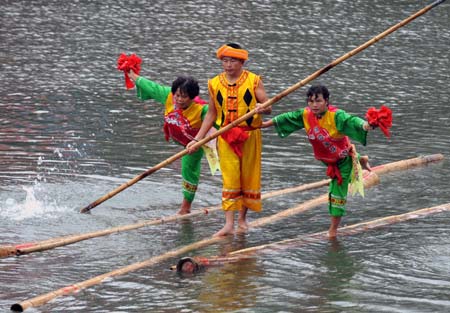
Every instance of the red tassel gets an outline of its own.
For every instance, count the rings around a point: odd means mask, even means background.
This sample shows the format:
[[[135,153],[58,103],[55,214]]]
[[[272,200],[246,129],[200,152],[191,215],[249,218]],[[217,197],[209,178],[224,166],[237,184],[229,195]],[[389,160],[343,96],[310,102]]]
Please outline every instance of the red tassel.
[[[117,69],[123,71],[124,71],[125,83],[126,89],[130,89],[134,87],[134,82],[130,79],[128,74],[130,70],[132,70],[137,74],[139,74],[141,68],[141,64],[142,60],[136,54],[132,54],[128,56],[123,53],[119,56],[119,57],[117,61]]]
[[[382,105],[378,111],[375,107],[373,107],[369,108],[366,114],[366,118],[370,126],[375,127],[379,127],[386,137],[390,137],[389,129],[392,127],[392,110],[387,107],[383,105]]]

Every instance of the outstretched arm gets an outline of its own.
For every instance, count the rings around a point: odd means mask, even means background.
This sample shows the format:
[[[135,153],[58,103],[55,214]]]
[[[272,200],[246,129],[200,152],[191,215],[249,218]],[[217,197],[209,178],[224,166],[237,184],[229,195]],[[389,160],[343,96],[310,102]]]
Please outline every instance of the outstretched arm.
[[[267,128],[273,126],[274,123],[272,119],[265,121],[263,121],[260,127],[261,128]]]

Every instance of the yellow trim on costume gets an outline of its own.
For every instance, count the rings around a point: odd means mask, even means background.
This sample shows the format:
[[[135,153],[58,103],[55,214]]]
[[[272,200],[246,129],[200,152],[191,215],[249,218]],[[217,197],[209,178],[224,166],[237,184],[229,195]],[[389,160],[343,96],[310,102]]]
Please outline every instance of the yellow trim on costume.
[[[261,80],[260,76],[246,70],[244,70],[235,84],[229,84],[224,73],[218,75],[208,81],[208,90],[213,97],[217,113],[216,121],[215,122],[217,126],[222,127],[254,109],[255,109],[257,103],[255,90]],[[262,118],[260,114],[255,114],[253,117],[239,124],[239,126],[248,126],[254,128],[258,128],[262,123]]]
[[[191,127],[200,129],[202,123],[201,116],[201,112],[203,109],[203,105],[195,102],[193,101],[190,106],[182,111],[183,116],[188,119],[189,123],[190,123]],[[165,112],[164,114],[165,116],[175,110],[175,107],[173,101],[173,94],[169,93],[165,103]]]
[[[345,137],[345,135],[339,132],[337,129],[335,121],[335,116],[336,112],[334,112],[327,110],[323,116],[319,119],[318,120],[318,126],[327,130],[331,137],[331,138],[335,139],[339,139]],[[308,119],[308,115],[309,111],[305,109],[303,112],[303,120],[305,130],[308,134],[310,127]]]
[[[222,59],[224,57],[230,57],[243,60],[248,60],[248,51],[244,49],[238,49],[225,45],[223,45],[217,50],[216,54],[218,59]]]

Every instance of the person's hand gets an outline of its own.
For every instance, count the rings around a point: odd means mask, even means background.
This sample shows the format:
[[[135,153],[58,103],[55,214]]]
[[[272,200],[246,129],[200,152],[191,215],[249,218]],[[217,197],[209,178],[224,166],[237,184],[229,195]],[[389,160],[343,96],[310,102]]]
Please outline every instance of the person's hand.
[[[366,121],[363,125],[363,129],[366,131],[372,130],[376,128],[377,126],[378,125],[374,125],[368,124],[370,123]]]
[[[128,74],[131,80],[132,79],[133,81],[137,81],[135,80],[140,76],[138,75],[132,70],[130,70]]]
[[[261,103],[256,103],[255,109],[256,113],[261,114],[270,114],[272,110],[272,108],[271,106],[265,107],[263,107]]]
[[[195,145],[198,141],[198,140],[194,138],[193,140],[189,142],[186,146],[186,150],[187,149],[189,154],[191,154],[198,150],[199,147],[193,147],[193,145]]]

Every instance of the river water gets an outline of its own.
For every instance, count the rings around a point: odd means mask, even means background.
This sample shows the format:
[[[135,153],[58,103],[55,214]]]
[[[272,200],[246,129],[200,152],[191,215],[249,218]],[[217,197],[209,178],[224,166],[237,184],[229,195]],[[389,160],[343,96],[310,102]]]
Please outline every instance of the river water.
[[[135,53],[143,59],[141,74],[168,86],[178,74],[191,74],[201,82],[201,95],[206,98],[206,81],[221,70],[214,51],[225,42],[238,42],[250,51],[249,69],[262,75],[269,96],[273,96],[424,7],[428,1],[409,0],[337,1],[163,1],[42,1],[2,0],[0,15],[0,244],[16,244],[99,230],[177,213],[180,201],[180,164],[178,160],[134,185],[84,215],[78,210],[182,149],[165,141],[161,130],[163,109],[153,101],[137,101],[134,90],[126,90],[122,74],[115,68],[119,53]],[[327,242],[289,248],[278,253],[255,256],[252,260],[213,268],[189,277],[177,275],[168,268],[179,259],[175,258],[111,279],[70,296],[62,297],[28,311],[32,312],[450,312],[450,214],[441,213]],[[384,104],[393,109],[394,123],[389,140],[378,131],[369,133],[367,147],[357,146],[360,153],[370,155],[372,166],[439,152],[447,159],[432,165],[381,176],[381,183],[366,192],[366,197],[349,197],[348,214],[342,223],[346,225],[450,202],[450,144],[449,85],[450,3],[444,3],[316,79],[330,87],[332,103],[362,117],[369,107]],[[11,305],[149,258],[208,237],[222,226],[224,215],[220,212],[202,217],[97,238],[43,252],[0,259],[0,311],[8,312]],[[263,192],[325,179],[325,169],[314,157],[302,131],[280,140],[271,128],[263,131]],[[325,205],[188,254],[208,256],[326,230],[330,221]],[[327,192],[325,188],[265,200],[262,214],[249,214],[250,221],[287,209]],[[221,175],[211,176],[205,161],[194,209],[220,204]],[[273,105],[273,115],[305,106],[305,86]]]

